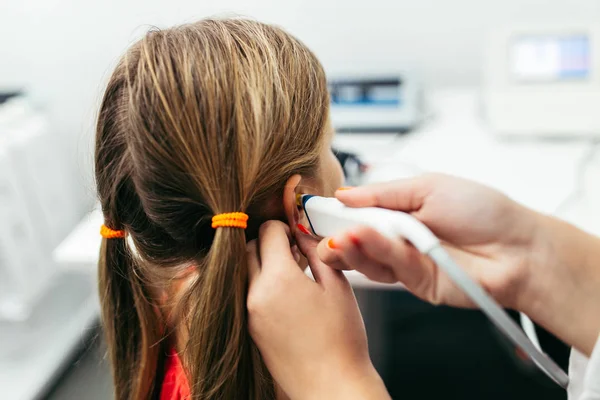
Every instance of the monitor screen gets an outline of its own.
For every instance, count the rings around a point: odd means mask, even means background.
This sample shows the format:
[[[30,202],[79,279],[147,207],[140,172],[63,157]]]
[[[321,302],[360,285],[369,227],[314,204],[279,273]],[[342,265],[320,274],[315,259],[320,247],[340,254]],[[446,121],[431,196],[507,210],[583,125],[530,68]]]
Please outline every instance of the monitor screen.
[[[380,79],[335,79],[329,81],[329,87],[332,105],[337,106],[399,106],[401,103],[401,92],[402,82],[400,78],[382,78]]]
[[[590,46],[590,41],[588,36],[581,34],[575,35],[541,35],[521,36],[514,39],[511,44],[510,54],[511,66],[511,76],[520,81],[546,81],[583,80],[589,77],[591,67]]]

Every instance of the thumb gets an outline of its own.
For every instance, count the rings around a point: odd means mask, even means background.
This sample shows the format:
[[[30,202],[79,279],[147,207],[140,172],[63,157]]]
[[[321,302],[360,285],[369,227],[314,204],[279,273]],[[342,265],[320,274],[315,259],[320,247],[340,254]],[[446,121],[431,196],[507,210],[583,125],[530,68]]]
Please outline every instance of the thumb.
[[[419,211],[431,189],[431,180],[429,176],[425,175],[418,177],[368,185],[349,189],[339,190],[335,193],[336,198],[349,207],[379,207],[407,212]]]
[[[351,285],[342,271],[333,269],[326,264],[317,259],[317,262],[310,262],[309,266],[314,276],[318,276],[320,279],[315,278],[318,284],[326,291],[334,293],[337,295],[348,295],[353,297],[354,295]]]
[[[308,234],[303,233],[298,230],[295,235],[298,247],[302,253],[307,258],[310,269],[316,282],[322,286],[326,287],[346,287],[351,288],[342,271],[333,269],[321,261],[318,255],[317,248],[319,240]]]

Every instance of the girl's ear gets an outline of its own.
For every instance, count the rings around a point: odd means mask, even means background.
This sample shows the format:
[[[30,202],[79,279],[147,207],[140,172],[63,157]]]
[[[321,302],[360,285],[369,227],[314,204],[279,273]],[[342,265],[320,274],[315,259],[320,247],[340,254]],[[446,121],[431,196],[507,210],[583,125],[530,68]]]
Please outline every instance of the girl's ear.
[[[283,208],[289,225],[293,228],[300,222],[300,212],[297,205],[296,200],[296,194],[302,194],[300,186],[302,179],[301,175],[297,174],[289,178],[286,183],[284,188],[283,195]]]

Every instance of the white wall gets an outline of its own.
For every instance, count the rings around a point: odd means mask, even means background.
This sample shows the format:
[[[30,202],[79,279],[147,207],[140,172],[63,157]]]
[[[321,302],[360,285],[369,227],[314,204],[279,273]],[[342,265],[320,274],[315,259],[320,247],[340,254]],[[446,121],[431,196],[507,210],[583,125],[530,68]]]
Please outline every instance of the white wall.
[[[187,0],[0,0],[0,86],[23,86],[29,89],[37,101],[48,109],[56,125],[65,136],[78,156],[73,158],[80,165],[78,178],[86,177],[88,193],[92,193],[89,177],[90,140],[94,114],[103,84],[115,60],[133,38],[152,24],[162,27],[225,12],[234,12],[281,25],[305,41],[319,56],[327,69],[342,69],[347,65],[363,65],[368,68],[414,67],[421,71],[430,86],[476,85],[479,79],[485,32],[495,26],[513,22],[574,21],[600,21],[600,0],[369,0],[365,1],[297,0],[221,0],[217,1]]]

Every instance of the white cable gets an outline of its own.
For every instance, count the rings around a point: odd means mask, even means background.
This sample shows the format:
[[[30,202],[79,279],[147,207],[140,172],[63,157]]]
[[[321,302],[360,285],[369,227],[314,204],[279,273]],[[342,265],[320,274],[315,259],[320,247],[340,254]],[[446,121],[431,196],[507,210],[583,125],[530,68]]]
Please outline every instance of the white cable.
[[[452,280],[488,317],[493,324],[514,344],[526,353],[537,366],[549,377],[562,387],[567,388],[569,381],[569,377],[554,361],[536,347],[519,326],[494,299],[461,268],[454,261],[441,245],[427,253],[430,257]]]

